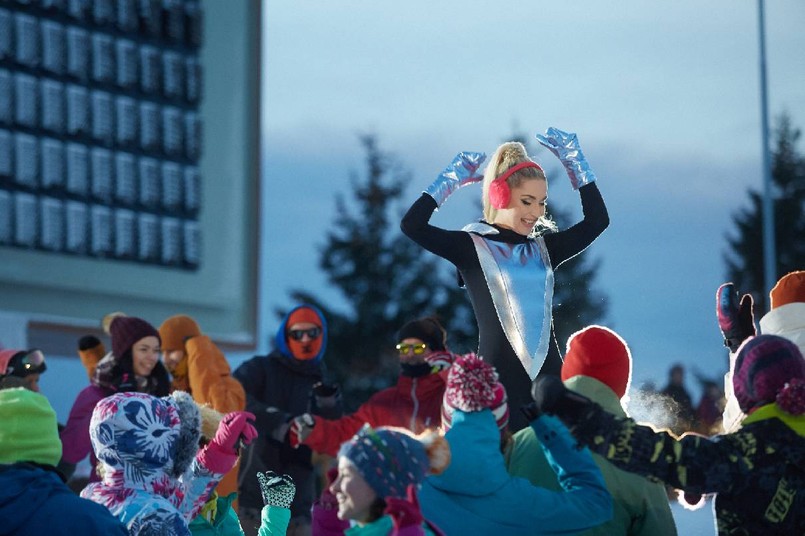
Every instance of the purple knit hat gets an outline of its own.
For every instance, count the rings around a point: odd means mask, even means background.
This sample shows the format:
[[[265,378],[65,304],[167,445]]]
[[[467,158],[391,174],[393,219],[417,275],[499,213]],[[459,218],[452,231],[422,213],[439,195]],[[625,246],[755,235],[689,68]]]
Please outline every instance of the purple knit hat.
[[[748,413],[760,406],[777,402],[783,410],[794,415],[802,413],[803,397],[803,385],[805,385],[805,359],[796,345],[787,339],[773,335],[761,335],[747,338],[737,351],[733,381],[734,392],[742,411]]]
[[[111,340],[112,352],[117,359],[121,359],[126,352],[138,341],[149,336],[154,336],[161,342],[159,332],[149,323],[139,318],[130,316],[116,316],[111,322],[109,329]]]

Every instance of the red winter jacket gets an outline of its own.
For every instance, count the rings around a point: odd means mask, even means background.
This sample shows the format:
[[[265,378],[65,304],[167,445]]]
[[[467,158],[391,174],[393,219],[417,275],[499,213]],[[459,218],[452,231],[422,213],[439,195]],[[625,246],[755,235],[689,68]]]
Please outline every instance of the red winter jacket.
[[[408,429],[417,434],[428,428],[438,428],[441,423],[441,406],[446,384],[446,371],[416,378],[400,375],[396,386],[385,389],[375,394],[354,413],[335,420],[326,420],[319,416],[314,416],[315,424],[310,434],[303,443],[316,452],[336,456],[342,443],[349,440],[366,422],[373,427],[392,426]]]

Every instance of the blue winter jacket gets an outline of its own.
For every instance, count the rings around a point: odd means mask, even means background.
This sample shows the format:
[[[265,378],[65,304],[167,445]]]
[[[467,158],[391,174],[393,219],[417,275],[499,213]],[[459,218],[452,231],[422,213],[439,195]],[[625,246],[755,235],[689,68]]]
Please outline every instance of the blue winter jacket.
[[[79,534],[83,536],[128,536],[127,528],[103,506],[79,497],[63,483],[56,473],[27,463],[0,465],[0,534],[19,536],[71,536]]]
[[[455,409],[451,428],[446,435],[451,451],[451,463],[443,474],[426,478],[419,495],[419,500],[424,517],[432,521],[448,535],[491,534],[510,535],[571,534],[608,521],[612,516],[612,501],[601,474],[588,449],[576,450],[576,443],[565,426],[555,417],[544,415],[530,424],[543,444],[542,445],[564,491],[555,492],[533,485],[527,480],[510,476],[506,469],[500,447],[500,434],[491,410],[467,413]]]

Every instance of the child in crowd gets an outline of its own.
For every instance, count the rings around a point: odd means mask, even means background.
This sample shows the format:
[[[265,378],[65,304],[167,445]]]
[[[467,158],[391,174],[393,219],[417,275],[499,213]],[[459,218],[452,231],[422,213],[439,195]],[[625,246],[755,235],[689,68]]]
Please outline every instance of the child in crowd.
[[[352,521],[354,526],[345,532],[345,536],[365,536],[384,535],[415,536],[427,534],[441,534],[440,530],[428,521],[424,521],[416,497],[416,489],[422,482],[427,474],[437,474],[445,469],[450,462],[450,448],[445,438],[435,431],[427,431],[417,437],[406,430],[389,427],[374,429],[367,425],[342,446],[338,456],[338,475],[330,487],[338,503],[338,515],[340,519]]]
[[[423,514],[450,535],[488,534],[492,535],[560,534],[582,530],[608,521],[612,515],[612,502],[600,472],[587,449],[577,450],[568,431],[558,419],[544,415],[531,420],[531,426],[540,439],[562,486],[562,491],[553,492],[507,473],[501,448],[506,446],[508,435],[507,424],[509,415],[505,390],[492,366],[473,355],[457,358],[450,369],[444,401],[443,423],[452,455],[451,463],[443,473],[426,479],[420,494]]]
[[[99,401],[93,412],[90,427],[92,445],[100,465],[101,481],[90,484],[81,492],[81,496],[102,504],[125,523],[131,535],[143,534],[190,535],[188,523],[198,514],[222,476],[231,469],[238,459],[238,443],[249,444],[258,433],[248,421],[255,418],[247,412],[230,412],[222,420],[212,441],[199,451],[200,425],[199,409],[187,393],[178,391],[167,397],[159,398],[143,393],[130,392],[114,394]]]

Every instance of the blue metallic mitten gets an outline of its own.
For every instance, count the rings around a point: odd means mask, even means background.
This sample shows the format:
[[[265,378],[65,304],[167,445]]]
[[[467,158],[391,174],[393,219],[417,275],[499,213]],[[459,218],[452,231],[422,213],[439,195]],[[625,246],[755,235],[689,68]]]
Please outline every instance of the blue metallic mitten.
[[[537,141],[547,148],[559,158],[567,172],[574,190],[578,190],[582,186],[594,182],[596,178],[582,152],[575,133],[568,133],[550,126],[546,131],[545,135],[536,134]]]
[[[449,196],[458,189],[469,184],[482,181],[484,176],[477,172],[486,157],[485,153],[473,152],[461,152],[456,156],[452,162],[436,179],[424,192],[432,197],[436,202],[439,208]]]

